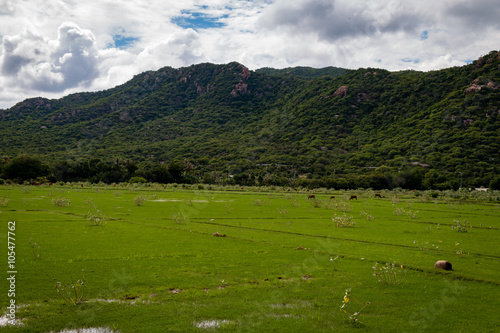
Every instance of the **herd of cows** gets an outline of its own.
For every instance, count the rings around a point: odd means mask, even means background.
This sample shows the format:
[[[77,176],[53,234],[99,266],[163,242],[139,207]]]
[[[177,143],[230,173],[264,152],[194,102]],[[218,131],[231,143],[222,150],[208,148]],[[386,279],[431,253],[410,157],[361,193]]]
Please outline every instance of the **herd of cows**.
[[[385,196],[380,195],[382,194],[376,193],[375,196],[375,198],[385,198]],[[351,195],[349,199],[349,200],[353,200],[354,199],[358,200],[357,195]],[[314,199],[316,198],[314,194],[312,194],[308,196],[308,199]],[[335,199],[335,196],[331,196],[330,199]]]

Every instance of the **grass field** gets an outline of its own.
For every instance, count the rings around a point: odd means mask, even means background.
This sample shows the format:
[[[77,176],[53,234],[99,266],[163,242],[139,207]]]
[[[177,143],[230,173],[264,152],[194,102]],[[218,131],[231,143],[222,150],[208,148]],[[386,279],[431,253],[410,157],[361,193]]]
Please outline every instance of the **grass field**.
[[[319,332],[342,331],[397,332],[497,332],[500,325],[500,250],[498,246],[500,223],[500,193],[378,191],[384,198],[376,198],[374,191],[299,191],[277,188],[213,188],[193,186],[110,186],[68,184],[47,186],[0,186],[1,256],[0,304],[3,312],[0,332],[74,332],[86,328],[93,332],[233,331],[252,332]],[[452,272],[433,268],[436,260],[449,260],[453,266]],[[8,324],[11,301],[17,305],[15,326]],[[74,301],[63,298],[69,290]],[[358,200],[348,200],[354,193]],[[307,199],[312,192],[316,199]],[[380,269],[388,262],[387,270]],[[9,259],[8,252],[16,252]],[[15,281],[6,279],[14,275]]]

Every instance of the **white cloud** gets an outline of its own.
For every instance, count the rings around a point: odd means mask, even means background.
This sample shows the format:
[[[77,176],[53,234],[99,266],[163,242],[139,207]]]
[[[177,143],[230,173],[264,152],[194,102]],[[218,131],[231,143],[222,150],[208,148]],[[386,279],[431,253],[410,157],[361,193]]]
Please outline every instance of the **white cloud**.
[[[82,29],[73,23],[64,23],[59,27],[57,40],[49,40],[38,34],[28,31],[23,32],[19,35],[3,37],[2,45],[1,74],[12,84],[17,84],[21,87],[46,92],[55,92],[62,91],[79,85],[84,86],[89,84],[98,76],[97,63],[97,50],[94,45],[96,39],[89,30]]]
[[[500,37],[500,5],[494,0],[440,2],[425,0],[417,2],[406,0],[370,0],[354,2],[350,0],[256,0],[252,1],[204,0],[131,2],[115,0],[89,0],[80,2],[31,0],[19,1],[3,0],[0,6],[0,107],[8,107],[26,98],[35,96],[58,97],[75,91],[106,89],[129,80],[134,74],[166,66],[179,67],[201,62],[224,63],[238,61],[253,69],[264,67],[312,66],[317,67],[334,66],[351,68],[378,67],[394,70],[410,68],[424,70],[460,65],[498,48]]]

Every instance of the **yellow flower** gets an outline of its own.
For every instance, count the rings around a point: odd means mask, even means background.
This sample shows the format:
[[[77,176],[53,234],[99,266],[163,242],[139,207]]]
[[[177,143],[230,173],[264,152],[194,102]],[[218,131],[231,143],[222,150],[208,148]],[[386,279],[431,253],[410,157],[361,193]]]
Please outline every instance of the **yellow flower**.
[[[346,295],[344,298],[344,302],[347,303],[349,302],[349,299]]]

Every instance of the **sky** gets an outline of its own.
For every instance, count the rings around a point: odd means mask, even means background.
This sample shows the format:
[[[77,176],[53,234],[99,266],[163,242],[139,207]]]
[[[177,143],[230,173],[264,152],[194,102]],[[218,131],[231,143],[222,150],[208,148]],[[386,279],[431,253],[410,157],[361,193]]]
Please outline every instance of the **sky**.
[[[58,98],[75,92],[104,90],[126,82],[136,74],[169,66],[178,68],[206,62],[221,64],[237,61],[253,70],[264,67],[281,68],[299,66],[324,67],[333,66],[353,69],[371,67],[387,69],[393,71],[409,69],[426,71],[464,65],[500,47],[500,2],[496,0],[283,0],[138,0],[134,1],[112,0],[0,0],[0,108],[8,108],[27,98],[36,97]]]

